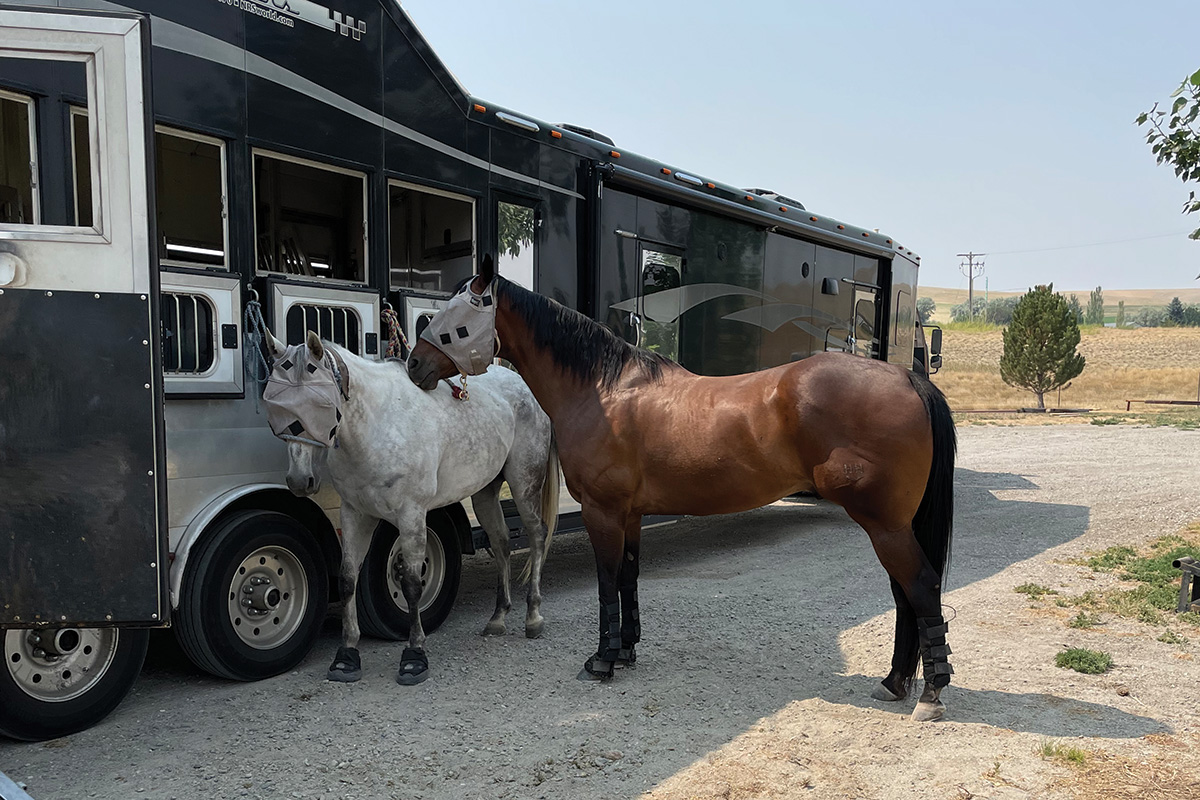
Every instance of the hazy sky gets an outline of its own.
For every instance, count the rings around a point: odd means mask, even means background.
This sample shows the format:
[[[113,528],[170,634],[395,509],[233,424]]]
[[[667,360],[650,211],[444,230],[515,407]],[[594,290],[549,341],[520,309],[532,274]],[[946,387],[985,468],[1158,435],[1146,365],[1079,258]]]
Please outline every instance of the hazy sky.
[[[965,286],[956,252],[986,252],[987,285],[996,290],[1021,289],[1051,280],[1061,289],[1194,287],[1200,268],[1200,243],[1185,238],[1200,220],[1180,214],[1189,189],[1166,167],[1157,166],[1133,118],[1168,96],[1200,63],[1193,32],[1196,0],[991,2],[876,2],[609,0],[603,3],[538,0],[403,0],[403,6],[470,93],[547,121],[581,124],[608,134],[621,147],[703,176],[743,187],[767,187],[799,200],[810,210],[884,232],[922,255],[922,285]]]

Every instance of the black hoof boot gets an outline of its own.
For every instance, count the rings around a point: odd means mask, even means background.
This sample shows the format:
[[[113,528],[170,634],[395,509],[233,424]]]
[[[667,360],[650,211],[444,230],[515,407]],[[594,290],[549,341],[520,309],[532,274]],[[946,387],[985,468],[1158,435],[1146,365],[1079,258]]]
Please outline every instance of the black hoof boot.
[[[355,648],[339,647],[334,659],[327,672],[327,680],[346,683],[359,681],[361,677],[361,663],[359,651]]]
[[[607,682],[613,678],[614,670],[614,661],[601,659],[601,654],[597,653],[596,655],[588,659],[583,668],[576,678],[581,681],[594,682]]]
[[[424,650],[405,648],[403,652],[396,680],[399,685],[416,685],[428,679],[428,660]]]
[[[635,645],[631,643],[627,644],[623,643],[621,648],[618,653],[614,666],[618,669],[636,669],[636,661],[637,659]]]

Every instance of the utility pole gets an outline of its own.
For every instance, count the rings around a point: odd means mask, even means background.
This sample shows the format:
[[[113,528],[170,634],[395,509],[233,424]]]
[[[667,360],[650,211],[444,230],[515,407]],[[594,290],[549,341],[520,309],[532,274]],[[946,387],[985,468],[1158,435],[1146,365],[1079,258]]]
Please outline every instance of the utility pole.
[[[969,278],[968,308],[970,317],[973,319],[975,315],[973,301],[973,287],[974,279],[982,275],[984,271],[983,253],[977,254],[972,252],[956,254],[961,258],[967,258],[966,263],[960,263],[960,271]]]

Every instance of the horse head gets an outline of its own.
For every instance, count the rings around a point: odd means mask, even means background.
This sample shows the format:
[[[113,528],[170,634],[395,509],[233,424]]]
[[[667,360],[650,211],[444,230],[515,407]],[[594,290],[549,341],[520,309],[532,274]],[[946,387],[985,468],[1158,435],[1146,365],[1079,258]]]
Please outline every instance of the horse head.
[[[305,343],[287,346],[270,335],[267,342],[273,361],[273,366],[263,397],[268,413],[268,421],[274,434],[288,443],[289,465],[286,482],[290,490],[298,496],[309,496],[319,491],[321,481],[316,468],[335,441],[342,419],[342,403],[348,397],[349,377],[344,362],[332,348],[326,348],[315,333],[309,331]]]
[[[480,274],[460,285],[445,308],[436,314],[422,333],[407,362],[409,376],[421,389],[428,390],[435,388],[438,381],[456,374],[475,375],[485,373],[499,349],[496,325],[495,267],[490,253],[481,260]]]

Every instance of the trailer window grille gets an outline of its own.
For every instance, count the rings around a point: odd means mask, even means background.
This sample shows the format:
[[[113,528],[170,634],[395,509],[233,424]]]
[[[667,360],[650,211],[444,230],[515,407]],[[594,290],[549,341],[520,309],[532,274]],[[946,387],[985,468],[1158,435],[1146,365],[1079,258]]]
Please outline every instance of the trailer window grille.
[[[212,304],[206,297],[196,294],[163,292],[161,296],[161,311],[163,362],[163,370],[166,375],[203,375],[213,368],[215,355],[215,314]]]
[[[353,309],[347,307],[298,303],[291,306],[286,313],[286,344],[298,344],[303,342],[307,331],[314,331],[321,339],[333,342],[346,348],[356,355],[360,354],[360,335],[361,327],[359,317]]]

